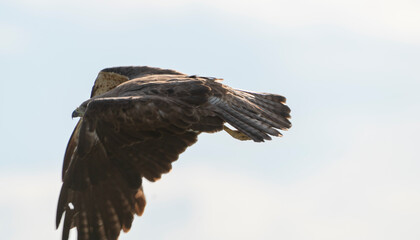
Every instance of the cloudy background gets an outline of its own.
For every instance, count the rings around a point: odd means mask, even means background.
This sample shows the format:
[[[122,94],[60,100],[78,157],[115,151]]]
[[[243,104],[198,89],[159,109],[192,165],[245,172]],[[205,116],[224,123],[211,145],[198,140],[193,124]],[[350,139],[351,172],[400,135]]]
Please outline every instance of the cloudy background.
[[[184,73],[225,78],[225,84],[238,88],[285,94],[292,109],[293,128],[281,138],[262,144],[236,141],[225,134],[201,135],[198,144],[188,149],[174,165],[172,172],[153,184],[144,184],[148,203],[144,216],[136,219],[129,234],[122,234],[120,240],[201,239],[286,239],[290,240],[361,239],[420,239],[420,153],[420,101],[418,96],[420,88],[420,2],[410,0],[390,1],[368,0],[337,1],[321,0],[293,1],[185,0],[123,1],[78,0],[64,1],[42,0],[2,0],[0,4],[0,231],[1,239],[60,239],[61,231],[54,228],[56,202],[58,198],[62,160],[66,144],[76,122],[70,118],[72,110],[88,97],[97,72],[105,67],[125,65],[145,65],[176,69]]]

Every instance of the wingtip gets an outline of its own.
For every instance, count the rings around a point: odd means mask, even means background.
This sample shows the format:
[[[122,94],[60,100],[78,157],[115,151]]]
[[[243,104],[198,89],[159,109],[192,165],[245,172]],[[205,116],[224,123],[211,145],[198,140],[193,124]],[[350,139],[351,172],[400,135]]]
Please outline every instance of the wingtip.
[[[122,229],[124,233],[126,233],[130,231],[130,227],[127,227],[123,225]]]
[[[57,230],[59,226],[62,218],[65,211],[65,202],[67,198],[67,191],[64,190],[64,183],[61,189],[57,205],[56,218],[56,228]]]
[[[56,220],[56,224],[55,222],[56,229],[58,229],[60,225],[61,221],[64,211],[64,209],[60,209],[60,206],[57,207]]]
[[[64,211],[62,211],[58,216],[57,214],[56,221],[55,225],[56,229],[56,230],[60,227],[61,221],[63,217],[64,213]]]

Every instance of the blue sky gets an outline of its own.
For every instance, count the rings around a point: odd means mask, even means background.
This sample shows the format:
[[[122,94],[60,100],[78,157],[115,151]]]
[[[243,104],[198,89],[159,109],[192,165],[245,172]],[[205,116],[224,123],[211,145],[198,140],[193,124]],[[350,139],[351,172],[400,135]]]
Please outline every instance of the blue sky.
[[[55,208],[59,190],[62,159],[67,142],[77,120],[71,120],[71,111],[88,98],[96,74],[105,67],[131,65],[145,65],[175,69],[185,73],[224,78],[226,84],[236,88],[285,94],[292,109],[293,128],[284,134],[283,138],[262,144],[236,141],[225,134],[201,135],[198,143],[186,151],[174,165],[173,170],[156,183],[144,185],[148,202],[144,216],[136,219],[130,234],[122,234],[120,239],[360,239],[419,239],[420,193],[419,161],[420,105],[418,94],[420,87],[420,28],[419,3],[414,1],[331,1],[321,0],[299,1],[200,1],[184,0],[128,1],[99,1],[5,0],[0,3],[0,60],[2,76],[0,80],[0,213],[0,231],[4,239],[59,239],[62,230],[54,231]]]

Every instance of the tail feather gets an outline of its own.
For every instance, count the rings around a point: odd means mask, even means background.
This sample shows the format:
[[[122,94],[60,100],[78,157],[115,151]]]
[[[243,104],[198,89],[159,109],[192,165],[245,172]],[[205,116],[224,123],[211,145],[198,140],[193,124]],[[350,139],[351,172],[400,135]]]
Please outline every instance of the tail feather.
[[[290,128],[291,124],[288,118],[290,118],[290,108],[285,104],[286,98],[279,95],[263,93],[255,93],[247,91],[237,90],[233,90],[228,96],[222,99],[214,96],[210,98],[209,102],[217,107],[216,111],[222,119],[253,140],[257,142],[262,142],[265,140],[271,140],[270,136],[283,136],[277,129],[286,130]]]
[[[245,97],[251,102],[272,112],[282,116],[286,118],[290,118],[290,109],[286,104],[285,106],[286,100],[286,98],[280,95],[263,93],[262,93],[243,92],[246,93]]]
[[[263,142],[264,140],[268,140],[272,139],[265,133],[249,125],[244,118],[236,112],[226,106],[220,105],[219,108],[220,113],[223,119],[231,125],[248,136],[253,140],[256,142]]]
[[[288,118],[281,116],[270,111],[266,109],[262,108],[261,107],[261,112],[264,113],[264,117],[265,117],[270,120],[274,121],[280,125],[279,129],[284,130],[286,130],[290,128],[291,127],[291,123],[288,119]]]
[[[265,93],[259,92],[255,92],[243,90],[236,90],[239,91],[250,94],[250,95],[257,96],[261,99],[263,99],[273,103],[286,103],[286,98],[283,96],[277,94]]]
[[[271,120],[272,118],[262,114],[255,113],[255,112],[245,108],[240,108],[236,106],[232,106],[233,109],[244,114],[245,114],[250,117],[255,118],[256,121],[260,121],[273,128],[281,129],[285,127],[280,123],[276,122],[276,120]],[[277,132],[278,134],[280,133],[278,132]]]
[[[251,126],[259,130],[264,133],[267,133],[274,136],[278,136],[280,133],[271,126],[266,123],[265,119],[260,116],[254,112],[251,112],[249,109],[243,108],[238,107],[234,105],[231,106],[232,111],[238,119],[242,120],[242,121],[247,123]]]

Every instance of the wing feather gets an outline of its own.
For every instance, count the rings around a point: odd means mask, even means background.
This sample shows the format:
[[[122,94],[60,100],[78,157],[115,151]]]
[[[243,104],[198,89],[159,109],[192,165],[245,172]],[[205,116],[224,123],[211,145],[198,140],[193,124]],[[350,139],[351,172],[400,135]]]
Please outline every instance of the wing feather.
[[[105,69],[99,76],[92,91],[92,98],[81,105],[86,108],[86,112],[73,131],[66,150],[63,167],[63,184],[58,202],[56,223],[57,228],[64,214],[63,239],[68,239],[70,229],[76,226],[78,233],[78,240],[88,240],[99,239],[116,240],[122,230],[126,233],[131,227],[134,215],[143,215],[146,201],[142,187],[142,177],[154,182],[172,169],[172,162],[177,160],[179,155],[196,142],[198,134],[202,132],[214,132],[222,130],[226,121],[250,138],[257,142],[271,139],[270,135],[280,136],[278,129],[285,130],[290,128],[290,110],[285,104],[285,98],[279,95],[251,92],[232,89],[223,85],[216,79],[193,76],[189,77],[180,73],[166,70],[143,67],[137,72],[136,68],[129,68],[130,75],[122,75],[124,68]]]
[[[64,180],[64,177],[67,170],[69,166],[71,161],[71,157],[72,157],[78,144],[78,138],[81,124],[81,120],[79,120],[74,130],[73,131],[68,143],[65,153],[63,164],[62,173],[62,180]]]
[[[191,126],[198,123],[200,119],[199,114],[192,104],[180,100],[156,96],[138,96],[134,97],[98,98],[89,104],[79,130],[78,141],[65,175],[57,211],[57,226],[65,211],[65,220],[63,232],[63,239],[67,239],[70,228],[77,227],[78,231],[78,239],[117,239],[121,230],[128,231],[131,227],[134,214],[142,215],[146,202],[141,186],[142,176],[151,181],[156,181],[161,175],[170,171],[171,165],[186,148],[196,142],[198,133],[187,131]],[[74,205],[74,209],[70,209],[70,203]]]
[[[246,91],[233,89],[216,82],[212,83],[213,89],[217,89],[217,93],[209,98],[209,103],[216,108],[214,110],[220,118],[227,122],[254,141],[258,142],[262,142],[265,140],[271,140],[270,136],[282,136],[280,132],[276,129],[286,130],[292,126],[289,120],[290,116],[290,108],[285,104],[286,98],[280,95],[263,93],[257,93]]]

